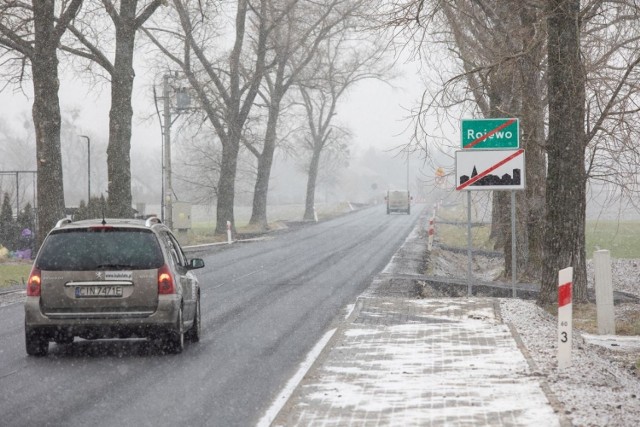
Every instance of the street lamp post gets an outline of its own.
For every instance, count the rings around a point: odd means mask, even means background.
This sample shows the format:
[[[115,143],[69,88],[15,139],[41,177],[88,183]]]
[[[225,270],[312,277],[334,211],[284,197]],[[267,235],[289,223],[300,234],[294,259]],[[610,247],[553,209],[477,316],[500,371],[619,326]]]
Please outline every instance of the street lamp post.
[[[91,188],[90,177],[91,173],[90,164],[90,139],[88,136],[84,135],[78,135],[81,137],[86,138],[87,142],[87,165],[88,173],[87,171],[88,177],[88,192],[87,205],[89,204],[91,195]]]

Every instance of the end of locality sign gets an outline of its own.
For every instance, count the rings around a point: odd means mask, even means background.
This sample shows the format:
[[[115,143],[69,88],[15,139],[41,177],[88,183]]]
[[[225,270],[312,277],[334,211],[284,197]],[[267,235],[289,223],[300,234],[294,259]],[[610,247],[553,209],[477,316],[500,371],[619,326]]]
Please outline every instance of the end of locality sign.
[[[492,118],[490,119],[463,119],[461,122],[461,140],[463,149],[515,149],[519,148],[519,120],[516,118]]]
[[[525,188],[525,149],[516,150],[459,150],[455,152],[456,174],[456,190],[521,190]]]

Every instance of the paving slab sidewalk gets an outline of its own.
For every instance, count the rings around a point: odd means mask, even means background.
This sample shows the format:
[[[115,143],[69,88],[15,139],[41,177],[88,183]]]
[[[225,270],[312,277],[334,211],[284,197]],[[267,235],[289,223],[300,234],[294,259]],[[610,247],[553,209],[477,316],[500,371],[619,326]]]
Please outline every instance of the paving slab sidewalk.
[[[276,426],[560,426],[560,421],[544,392],[539,378],[533,375],[508,326],[500,322],[497,301],[486,298],[412,299],[366,296],[359,299],[353,312],[342,324],[321,356],[304,378],[271,425]]]

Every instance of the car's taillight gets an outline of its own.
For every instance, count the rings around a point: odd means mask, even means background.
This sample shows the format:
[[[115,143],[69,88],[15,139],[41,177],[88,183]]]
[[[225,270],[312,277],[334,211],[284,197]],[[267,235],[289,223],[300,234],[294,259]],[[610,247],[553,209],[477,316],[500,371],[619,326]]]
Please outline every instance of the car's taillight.
[[[176,291],[173,277],[171,272],[166,264],[158,269],[158,294],[174,294]]]
[[[40,296],[41,292],[41,272],[37,267],[33,267],[30,274],[27,284],[27,296]]]

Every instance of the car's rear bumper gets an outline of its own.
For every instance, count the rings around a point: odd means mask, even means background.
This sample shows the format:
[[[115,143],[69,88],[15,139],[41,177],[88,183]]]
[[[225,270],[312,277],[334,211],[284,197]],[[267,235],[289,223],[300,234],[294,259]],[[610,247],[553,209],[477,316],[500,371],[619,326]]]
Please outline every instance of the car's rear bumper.
[[[159,337],[177,330],[180,306],[180,300],[178,295],[159,295],[158,304],[155,311],[151,312],[137,311],[114,313],[115,312],[101,313],[97,312],[77,313],[56,313],[44,314],[41,309],[39,297],[27,297],[25,304],[25,327],[29,333],[36,333],[41,337],[53,340],[56,336],[63,335],[79,336],[85,338],[110,338],[136,336],[143,337]]]

